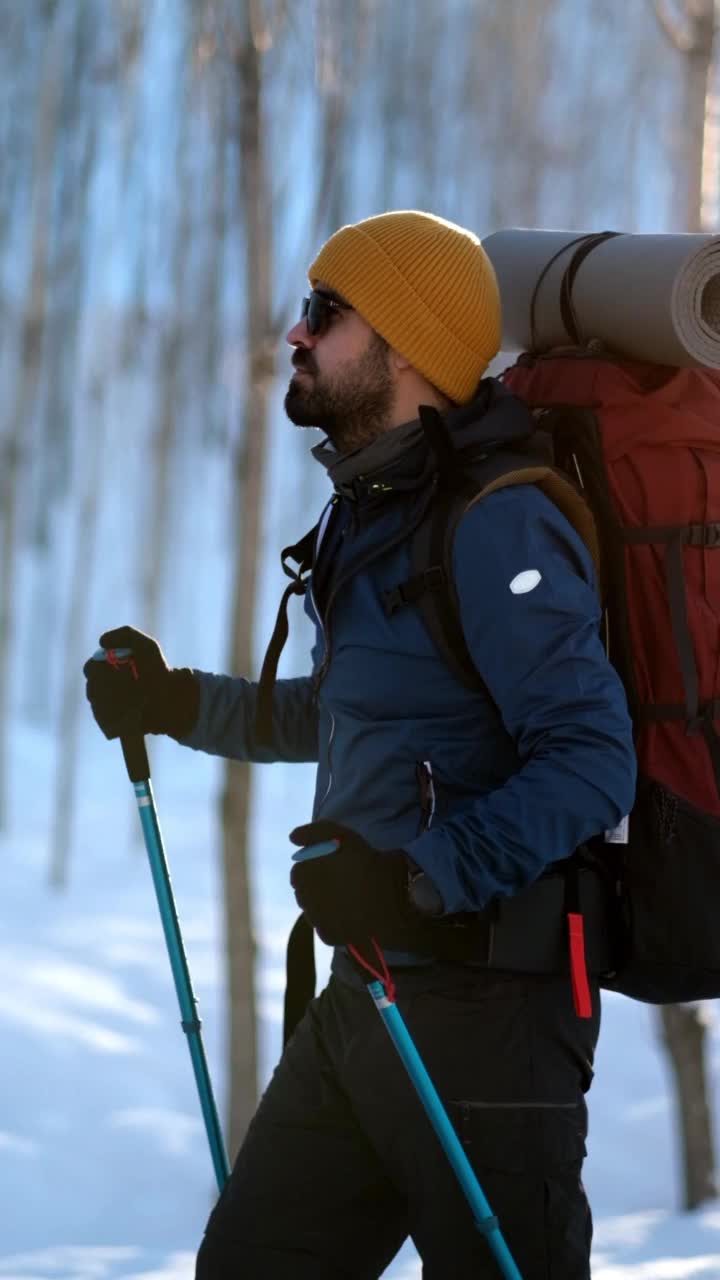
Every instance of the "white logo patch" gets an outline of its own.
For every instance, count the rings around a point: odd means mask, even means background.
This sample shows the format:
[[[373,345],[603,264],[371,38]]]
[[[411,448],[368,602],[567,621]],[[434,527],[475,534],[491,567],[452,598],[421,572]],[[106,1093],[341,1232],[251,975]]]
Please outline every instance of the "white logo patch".
[[[510,591],[514,594],[523,594],[531,591],[542,581],[542,575],[538,570],[533,569],[522,572],[514,577],[509,585]]]

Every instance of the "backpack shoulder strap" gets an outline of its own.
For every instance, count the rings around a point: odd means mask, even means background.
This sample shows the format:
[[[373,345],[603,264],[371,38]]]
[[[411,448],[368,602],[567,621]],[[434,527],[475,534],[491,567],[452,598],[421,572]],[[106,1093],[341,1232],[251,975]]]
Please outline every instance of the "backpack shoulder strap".
[[[287,609],[291,594],[304,596],[317,552],[317,546],[326,529],[336,504],[331,500],[320,519],[296,544],[283,549],[281,556],[282,569],[291,581],[283,593],[271,639],[262,664],[256,702],[255,727],[256,740],[259,746],[268,748],[272,747],[272,720],[273,694],[280,657],[288,636],[289,627]],[[287,559],[298,565],[296,570],[288,566]]]
[[[503,488],[521,484],[534,484],[549,498],[575,529],[590,554],[600,583],[602,583],[602,565],[598,533],[595,519],[589,506],[572,481],[555,468],[543,465],[536,465],[507,470],[485,485],[468,504],[468,508],[484,497]]]
[[[553,468],[507,455],[495,455],[479,480],[479,486],[468,494],[469,484],[464,491],[439,492],[428,516],[417,529],[411,547],[411,578],[385,594],[385,609],[390,614],[405,604],[417,604],[426,627],[434,643],[457,678],[467,687],[475,691],[486,688],[465,642],[452,566],[452,552],[456,529],[464,514],[479,501],[502,488],[524,484],[536,484],[565,516],[586,545],[601,580],[599,541],[594,518],[587,504],[569,479]]]

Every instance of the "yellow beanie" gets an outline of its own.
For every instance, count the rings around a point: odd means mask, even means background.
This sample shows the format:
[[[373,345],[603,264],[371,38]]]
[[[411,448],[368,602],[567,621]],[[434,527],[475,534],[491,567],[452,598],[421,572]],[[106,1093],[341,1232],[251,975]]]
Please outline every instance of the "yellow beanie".
[[[419,211],[392,211],[341,227],[324,245],[307,273],[312,287],[321,281],[342,295],[387,342],[408,359],[420,373],[452,400],[462,404],[471,398],[487,366],[500,347],[502,314],[494,268],[475,234],[434,215]]]

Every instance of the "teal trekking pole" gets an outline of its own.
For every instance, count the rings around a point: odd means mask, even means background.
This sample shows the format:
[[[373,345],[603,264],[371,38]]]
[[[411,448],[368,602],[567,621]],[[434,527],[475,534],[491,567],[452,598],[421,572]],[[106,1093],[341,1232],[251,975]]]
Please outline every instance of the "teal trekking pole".
[[[485,1237],[505,1280],[523,1280],[506,1242],[497,1218],[493,1213],[402,1016],[395,1002],[394,986],[381,950],[375,940],[370,939],[385,971],[366,985],[391,1039],[471,1209],[476,1227]],[[302,861],[335,853],[338,842],[331,840],[306,847],[293,854],[293,861]],[[353,946],[347,947],[359,968],[376,974],[374,970]]]
[[[205,1055],[196,998],[194,994],[172,889],[171,881],[150,779],[150,768],[143,735],[138,730],[121,735],[121,746],[129,778],[133,785],[181,1014],[181,1026],[186,1035],[218,1187],[222,1192],[230,1172]],[[124,649],[108,650],[98,649],[92,659],[119,664],[131,661],[132,651]]]

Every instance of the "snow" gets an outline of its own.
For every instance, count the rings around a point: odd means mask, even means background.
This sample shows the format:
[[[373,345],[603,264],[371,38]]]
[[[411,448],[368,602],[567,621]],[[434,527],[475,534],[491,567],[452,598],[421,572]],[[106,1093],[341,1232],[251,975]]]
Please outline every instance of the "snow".
[[[54,760],[50,737],[17,722],[12,737],[12,828],[0,847],[3,871],[0,907],[0,1032],[3,1047],[0,1098],[0,1280],[191,1280],[197,1243],[215,1195],[212,1170],[145,854],[136,834],[137,816],[118,747],[102,740],[88,714],[78,775],[75,851],[65,892],[47,888],[48,841]],[[680,1213],[669,1082],[656,1040],[652,1010],[619,997],[606,996],[596,1078],[590,1097],[591,1128],[586,1178],[595,1213],[594,1280],[706,1280],[720,1276],[720,1203],[691,1214]],[[163,741],[151,740],[153,783],[215,1092],[222,1115],[225,1084],[222,1057],[222,973],[215,816],[219,782],[218,762]],[[287,884],[289,815],[304,816],[313,773],[309,766],[257,770],[252,876],[259,941],[258,989],[263,1080],[279,1052],[282,1009],[284,942],[295,906]],[[389,1280],[417,1280],[420,1265],[407,1245],[386,1274]],[[713,1030],[711,1062],[717,1095],[720,1037]],[[319,969],[328,970],[324,948]]]

